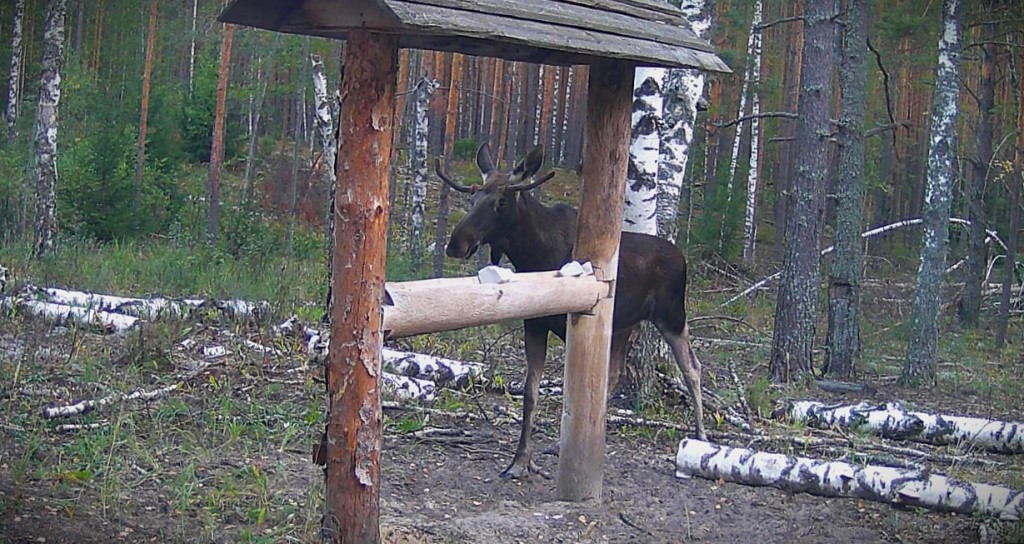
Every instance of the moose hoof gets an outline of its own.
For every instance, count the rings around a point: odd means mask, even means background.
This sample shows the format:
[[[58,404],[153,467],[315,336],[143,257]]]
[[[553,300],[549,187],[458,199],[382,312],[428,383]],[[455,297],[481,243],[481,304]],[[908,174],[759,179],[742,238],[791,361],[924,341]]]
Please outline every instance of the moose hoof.
[[[500,477],[504,479],[525,479],[529,474],[528,463],[521,463],[513,462],[510,466],[500,473]]]

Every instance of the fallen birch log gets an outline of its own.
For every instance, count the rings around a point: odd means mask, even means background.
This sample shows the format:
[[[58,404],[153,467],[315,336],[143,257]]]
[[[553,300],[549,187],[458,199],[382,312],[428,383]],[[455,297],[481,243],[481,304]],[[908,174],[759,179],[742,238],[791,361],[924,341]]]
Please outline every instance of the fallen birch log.
[[[901,504],[970,515],[977,514],[994,516],[1004,520],[1019,520],[1024,514],[1024,492],[987,484],[963,482],[918,470],[907,470],[875,465],[857,466],[842,462],[832,462],[716,445],[705,441],[685,439],[680,442],[676,459],[677,477],[686,478],[694,475],[713,480],[722,480],[753,486],[769,486],[792,492],[803,492],[818,496],[858,498],[877,502]]]
[[[821,427],[839,426],[846,427],[863,427],[880,436],[891,439],[908,440],[938,445],[965,443],[993,452],[1011,454],[1024,454],[1024,423],[1008,422],[982,418],[934,414],[910,411],[895,403],[880,404],[867,402],[839,405],[810,401],[795,401],[785,412],[791,420],[804,422]]]
[[[211,308],[229,317],[239,319],[262,319],[270,314],[272,308],[269,302],[263,301],[254,302],[236,299],[226,299],[222,300],[195,298],[173,299],[158,296],[149,298],[126,297],[50,287],[44,288],[28,285],[19,293],[18,297],[25,300],[33,300],[126,315],[149,320],[164,318],[186,318],[196,311]]]
[[[150,401],[162,398],[181,387],[181,382],[151,391],[138,391],[128,394],[116,394],[97,400],[83,400],[73,404],[61,406],[49,406],[43,409],[42,415],[46,419],[53,419],[59,417],[67,417],[75,415],[84,414],[100,409],[107,405],[117,402],[123,402],[135,400]]]
[[[418,400],[431,403],[435,399],[437,387],[433,380],[382,371],[381,376],[382,389],[393,394],[397,398]],[[307,344],[310,365],[317,368],[324,368],[329,354],[329,332],[310,337]]]
[[[123,333],[133,328],[139,322],[138,318],[118,313],[35,300],[28,300],[17,297],[0,299],[0,310],[7,311],[16,310],[48,321],[58,325],[67,325],[72,324],[89,328],[93,328],[106,333]]]

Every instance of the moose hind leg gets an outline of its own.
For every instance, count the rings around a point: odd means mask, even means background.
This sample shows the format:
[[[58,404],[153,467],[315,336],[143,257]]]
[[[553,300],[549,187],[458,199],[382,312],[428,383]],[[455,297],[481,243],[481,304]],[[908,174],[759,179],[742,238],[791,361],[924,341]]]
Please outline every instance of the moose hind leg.
[[[527,367],[523,400],[523,413],[519,441],[513,461],[500,475],[504,478],[524,478],[529,474],[532,458],[532,453],[530,441],[533,428],[533,420],[536,403],[539,392],[539,384],[542,378],[546,355],[547,339],[548,332],[547,328],[535,322],[527,321],[524,324]]]
[[[707,440],[703,419],[703,407],[701,385],[701,363],[691,348],[689,336],[688,325],[684,324],[681,331],[677,332],[667,325],[656,321],[655,325],[666,340],[672,350],[674,358],[683,375],[686,386],[692,400],[697,433],[699,439]]]

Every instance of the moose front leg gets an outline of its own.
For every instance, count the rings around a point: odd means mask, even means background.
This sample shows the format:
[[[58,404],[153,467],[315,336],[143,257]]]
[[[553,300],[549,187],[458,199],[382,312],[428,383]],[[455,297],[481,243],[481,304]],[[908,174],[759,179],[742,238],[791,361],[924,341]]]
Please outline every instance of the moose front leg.
[[[530,443],[536,402],[539,392],[539,385],[542,378],[546,354],[548,330],[542,323],[535,320],[526,320],[524,325],[527,366],[523,402],[523,411],[520,436],[516,452],[512,464],[501,473],[502,478],[523,478],[529,474],[532,455]]]

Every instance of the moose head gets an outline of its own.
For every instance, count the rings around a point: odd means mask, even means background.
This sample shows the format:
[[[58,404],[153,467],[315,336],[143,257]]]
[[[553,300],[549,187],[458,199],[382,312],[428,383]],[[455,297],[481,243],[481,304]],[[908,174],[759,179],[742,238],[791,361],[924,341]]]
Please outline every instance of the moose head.
[[[483,143],[477,151],[476,162],[483,179],[483,185],[466,186],[457,183],[443,172],[440,160],[435,158],[435,168],[438,176],[454,190],[472,195],[470,211],[456,225],[446,249],[446,254],[451,258],[468,259],[484,244],[494,244],[502,240],[518,224],[520,217],[519,202],[522,192],[538,187],[553,177],[554,171],[534,181],[529,181],[541,167],[544,156],[543,147],[538,145],[532,149],[522,161],[515,165],[511,172],[500,172],[494,165],[490,155],[488,143]]]

